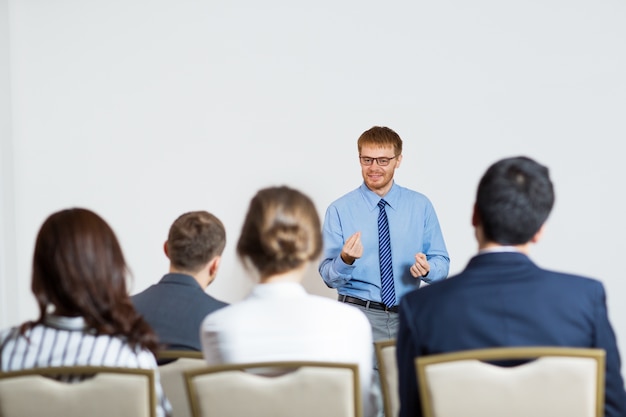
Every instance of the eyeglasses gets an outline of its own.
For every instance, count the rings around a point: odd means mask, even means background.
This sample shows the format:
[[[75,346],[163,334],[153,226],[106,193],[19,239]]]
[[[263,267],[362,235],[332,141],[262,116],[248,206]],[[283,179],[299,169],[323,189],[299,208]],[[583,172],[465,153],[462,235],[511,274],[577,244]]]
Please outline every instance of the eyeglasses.
[[[376,158],[359,156],[360,162],[363,166],[368,166],[372,165],[375,160],[378,166],[388,166],[392,159],[394,159],[398,156],[396,155],[392,157],[380,157]]]

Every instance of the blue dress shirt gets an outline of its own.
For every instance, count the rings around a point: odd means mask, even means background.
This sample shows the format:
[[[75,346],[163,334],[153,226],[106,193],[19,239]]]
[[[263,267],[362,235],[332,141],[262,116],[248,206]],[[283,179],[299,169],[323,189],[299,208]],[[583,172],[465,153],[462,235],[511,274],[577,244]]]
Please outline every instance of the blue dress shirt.
[[[360,187],[348,193],[332,203],[327,209],[323,226],[324,252],[319,271],[327,286],[337,289],[339,294],[355,297],[365,300],[381,302],[381,284],[379,263],[377,218],[379,210],[377,205],[381,197],[374,193],[363,183]],[[388,204],[386,210],[390,231],[396,301],[396,305],[405,293],[418,287],[420,280],[413,277],[410,273],[410,268],[415,262],[415,255],[420,252],[425,253],[430,266],[430,272],[423,280],[429,283],[447,278],[449,270],[449,257],[436,213],[432,204],[425,195],[398,185],[394,183],[384,198]],[[345,264],[339,255],[346,240],[357,231],[361,231],[361,241],[363,245],[363,255],[351,265]]]

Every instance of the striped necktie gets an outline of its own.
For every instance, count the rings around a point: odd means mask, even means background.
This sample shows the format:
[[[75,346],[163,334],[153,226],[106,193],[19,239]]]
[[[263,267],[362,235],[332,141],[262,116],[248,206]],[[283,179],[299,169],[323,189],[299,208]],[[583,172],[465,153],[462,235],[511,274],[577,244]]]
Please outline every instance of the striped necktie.
[[[378,202],[379,210],[378,222],[379,244],[379,257],[381,280],[381,287],[382,301],[387,307],[391,307],[395,305],[395,295],[393,273],[391,251],[389,229],[387,217],[385,209],[386,201],[382,199]]]

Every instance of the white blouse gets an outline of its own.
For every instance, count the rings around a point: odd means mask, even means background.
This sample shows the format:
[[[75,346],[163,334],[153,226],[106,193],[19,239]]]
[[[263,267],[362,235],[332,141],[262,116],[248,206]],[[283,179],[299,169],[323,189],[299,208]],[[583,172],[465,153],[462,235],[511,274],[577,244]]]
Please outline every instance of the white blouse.
[[[310,360],[358,363],[366,415],[375,415],[372,389],[373,365],[373,344],[370,324],[365,315],[355,307],[323,297],[308,294],[300,284],[292,282],[257,284],[245,300],[230,305],[210,314],[204,319],[200,331],[204,358],[211,364],[296,360]]]

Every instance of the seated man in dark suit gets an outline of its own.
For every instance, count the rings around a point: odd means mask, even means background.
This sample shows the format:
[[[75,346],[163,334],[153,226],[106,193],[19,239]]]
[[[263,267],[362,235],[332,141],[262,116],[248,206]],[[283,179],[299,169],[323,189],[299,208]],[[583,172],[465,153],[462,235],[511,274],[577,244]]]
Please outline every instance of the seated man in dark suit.
[[[626,416],[626,395],[620,369],[621,363],[614,332],[608,318],[604,287],[600,281],[584,277],[541,269],[528,256],[530,246],[539,240],[554,203],[554,192],[547,168],[526,157],[506,158],[492,165],[483,176],[478,187],[472,220],[479,250],[462,272],[445,280],[413,291],[402,298],[399,313],[399,331],[397,339],[397,355],[399,374],[400,417],[422,416],[414,363],[414,357],[432,354],[471,349],[505,346],[561,346],[605,349],[606,356],[605,416]]]
[[[132,300],[136,309],[152,327],[159,337],[161,349],[191,350],[202,351],[199,335],[199,330],[203,319],[209,314],[227,305],[205,293],[206,288],[215,279],[220,263],[226,240],[224,226],[218,218],[205,211],[196,211],[183,214],[170,227],[168,238],[164,245],[164,251],[170,262],[169,272],[156,284],[133,296]]]

